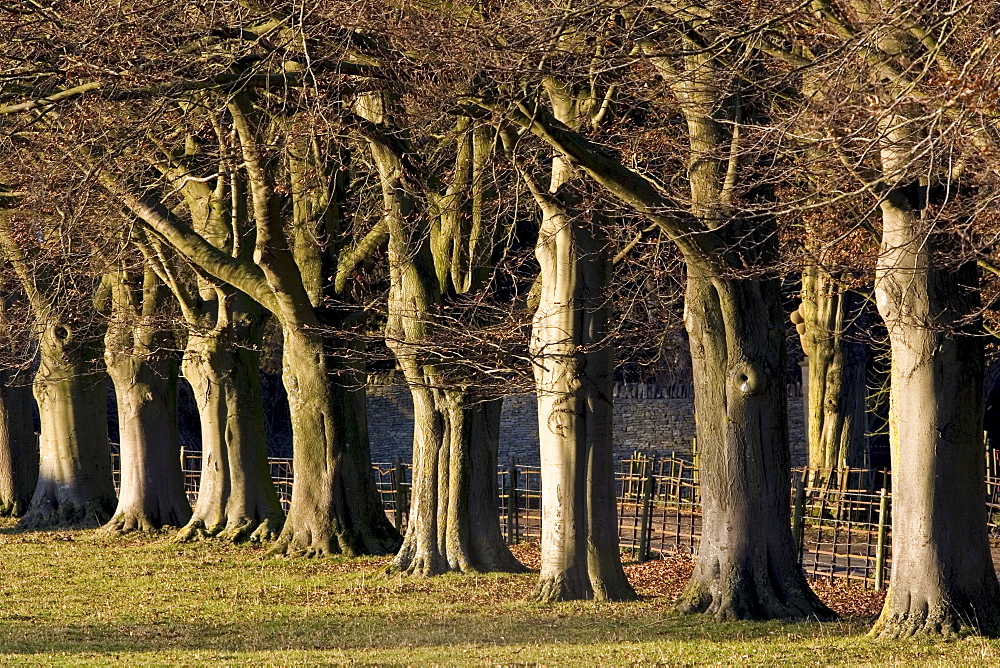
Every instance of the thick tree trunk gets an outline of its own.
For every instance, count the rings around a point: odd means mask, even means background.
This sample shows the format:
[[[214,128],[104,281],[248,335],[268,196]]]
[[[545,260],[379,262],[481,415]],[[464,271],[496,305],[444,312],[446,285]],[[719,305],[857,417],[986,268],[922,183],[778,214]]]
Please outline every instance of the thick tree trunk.
[[[179,541],[213,536],[236,542],[247,540],[262,541],[275,539],[283,527],[284,516],[271,475],[268,461],[259,372],[259,352],[247,347],[233,345],[225,331],[191,336],[183,361],[183,373],[193,389],[199,412],[202,440],[202,467],[200,487],[194,511],[189,521],[177,535]]]
[[[992,634],[1000,633],[1000,591],[990,552],[985,503],[982,382],[983,370],[982,342],[968,322],[978,308],[975,297],[978,279],[974,262],[957,269],[935,266],[933,238],[928,238],[929,222],[922,217],[912,188],[897,187],[882,202],[883,238],[876,279],[876,301],[888,329],[891,344],[890,441],[892,464],[892,521],[893,551],[892,578],[882,613],[871,634],[887,639],[918,634],[937,636],[972,632]],[[893,143],[882,150],[883,171],[897,179],[910,165],[913,131],[897,119],[888,137]]]
[[[39,340],[40,365],[35,377],[33,387],[41,419],[40,460],[38,481],[29,508],[18,526],[24,530],[58,525],[99,526],[109,520],[116,505],[107,432],[107,399],[105,374],[96,370],[99,346],[98,341],[76,341],[77,334],[70,325],[56,323],[46,327]],[[81,338],[88,334],[79,332]]]
[[[807,432],[808,467],[830,474],[840,469],[864,467],[867,448],[866,376],[867,350],[859,338],[860,328],[857,323],[862,307],[862,297],[842,285],[822,267],[812,265],[802,272],[802,312],[805,329],[802,343],[809,360]]]
[[[393,570],[415,575],[435,575],[447,572],[523,572],[527,570],[512,555],[500,532],[497,481],[496,471],[501,399],[473,402],[465,390],[432,388],[413,379],[410,386],[414,404],[414,433],[413,484],[408,529],[402,546],[393,564]]]
[[[790,530],[789,457],[787,434],[784,329],[778,280],[723,279],[689,261],[685,316],[691,347],[695,386],[696,426],[700,458],[703,514],[702,536],[694,572],[678,606],[682,612],[706,612],[718,619],[830,618],[834,616],[808,587],[798,561]]]
[[[617,516],[612,443],[612,409],[613,353],[605,340],[609,310],[607,291],[610,267],[599,229],[590,219],[576,220],[551,209],[543,220],[536,249],[541,271],[541,294],[532,329],[531,347],[537,395],[542,477],[542,547],[540,580],[534,599],[540,601],[587,599],[629,601],[636,597],[622,570],[617,535]]]
[[[121,478],[118,506],[112,518],[103,528],[107,532],[158,531],[168,527],[183,527],[191,516],[191,509],[185,494],[177,425],[177,386],[178,364],[176,359],[152,352],[148,358],[121,354],[106,355],[109,373],[115,385],[120,435]]]
[[[38,479],[39,455],[32,422],[31,387],[11,371],[0,372],[0,516],[21,516],[26,512]]]
[[[293,555],[318,556],[338,553],[352,556],[368,554],[380,555],[396,552],[401,539],[384,512],[372,479],[366,429],[358,418],[358,391],[332,384],[328,372],[328,359],[321,336],[314,330],[293,326],[284,328],[283,381],[287,392],[293,429],[293,463],[295,480],[291,504],[284,528],[272,553]],[[341,369],[341,377],[350,376],[352,381],[354,374]]]

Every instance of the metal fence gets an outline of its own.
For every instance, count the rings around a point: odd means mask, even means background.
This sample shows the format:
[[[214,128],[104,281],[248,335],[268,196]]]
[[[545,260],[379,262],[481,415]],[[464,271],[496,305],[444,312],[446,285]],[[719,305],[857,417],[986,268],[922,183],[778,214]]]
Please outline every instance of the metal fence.
[[[806,574],[813,578],[854,580],[879,589],[888,581],[891,568],[891,502],[889,472],[858,469],[835,471],[800,468],[793,470],[790,482],[792,531],[798,546],[800,562]],[[660,458],[635,453],[632,458],[621,461],[616,475],[619,545],[640,562],[661,554],[698,552],[702,522],[698,468],[693,463],[673,454]],[[500,525],[509,544],[541,538],[541,468],[522,465],[512,459],[498,470]],[[411,466],[399,460],[389,463],[373,463],[373,479],[389,517],[401,531],[406,529],[411,482]],[[992,450],[987,465],[987,503],[990,530],[1000,533],[1000,460]],[[287,510],[291,499],[293,475],[292,459],[272,458],[269,464],[282,506]],[[201,460],[200,453],[183,453],[185,489],[192,504],[196,501],[200,479]],[[112,453],[116,487],[119,475],[118,454]]]

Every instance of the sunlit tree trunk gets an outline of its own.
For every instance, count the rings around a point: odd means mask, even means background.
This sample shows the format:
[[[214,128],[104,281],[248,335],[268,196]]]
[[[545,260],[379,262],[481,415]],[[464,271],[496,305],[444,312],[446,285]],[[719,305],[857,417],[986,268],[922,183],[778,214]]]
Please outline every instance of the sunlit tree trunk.
[[[883,231],[876,280],[876,302],[888,329],[891,347],[890,438],[892,465],[892,578],[883,610],[871,633],[884,639],[917,635],[948,636],[970,631],[987,634],[1000,633],[1000,593],[987,533],[983,428],[983,346],[978,330],[977,269],[972,261],[956,268],[943,265],[916,183],[922,134],[918,123],[894,115],[887,120],[881,155],[884,177],[895,185],[881,202]]]
[[[107,532],[157,531],[167,527],[182,527],[192,513],[185,494],[181,465],[177,418],[177,383],[179,360],[173,349],[171,333],[160,329],[152,320],[162,316],[162,286],[151,269],[146,271],[139,290],[128,285],[130,276],[123,270],[108,275],[112,310],[105,341],[105,363],[115,387],[120,438],[121,477],[118,504],[113,516],[103,528]]]
[[[276,538],[283,527],[284,515],[270,474],[260,381],[260,352],[262,324],[259,308],[240,304],[248,300],[242,294],[219,298],[218,306],[222,320],[211,330],[190,333],[182,367],[185,379],[191,384],[198,408],[202,440],[202,461],[201,480],[196,504],[191,518],[178,534],[179,541],[212,536],[235,542],[247,540],[264,541]]]
[[[107,397],[106,376],[99,366],[101,351],[100,340],[82,328],[78,332],[68,322],[48,322],[39,337],[40,364],[32,384],[41,422],[39,478],[28,509],[18,525],[22,530],[58,525],[71,526],[99,526],[109,520],[116,506],[116,498],[113,484],[107,428]]]
[[[373,124],[366,135],[380,175],[388,234],[390,289],[386,340],[406,378],[414,405],[413,480],[408,529],[392,569],[413,575],[435,575],[447,572],[523,571],[523,566],[514,558],[500,533],[496,476],[500,401],[485,401],[459,379],[446,377],[434,352],[423,348],[435,325],[435,311],[449,285],[457,291],[468,290],[471,280],[469,240],[461,231],[458,200],[463,197],[471,175],[475,145],[466,119],[460,122],[461,137],[457,149],[455,179],[445,194],[426,193],[435,206],[423,209],[407,187],[414,177],[403,162],[407,148],[405,133],[389,134],[383,99],[370,95],[357,104],[358,112]],[[426,220],[428,216],[438,216],[432,224]]]

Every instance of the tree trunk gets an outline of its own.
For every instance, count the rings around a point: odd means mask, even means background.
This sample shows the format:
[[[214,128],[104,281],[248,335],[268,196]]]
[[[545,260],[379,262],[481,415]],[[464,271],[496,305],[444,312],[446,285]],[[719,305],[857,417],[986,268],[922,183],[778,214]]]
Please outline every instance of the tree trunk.
[[[26,511],[37,483],[39,460],[36,440],[32,422],[31,401],[31,388],[13,371],[0,372],[0,516],[22,516]]]
[[[473,402],[465,389],[434,389],[414,378],[410,385],[414,406],[414,435],[413,486],[408,527],[403,545],[393,564],[393,569],[411,575],[434,575],[450,572],[523,572],[527,570],[512,555],[500,532],[496,467],[498,446],[501,399]]]
[[[787,432],[784,329],[778,280],[721,279],[694,262],[689,262],[685,320],[690,339],[695,385],[696,427],[701,464],[703,526],[700,546],[692,577],[678,605],[682,612],[707,612],[717,619],[830,618],[834,616],[809,588],[798,562],[790,528],[789,463]]]
[[[273,540],[283,527],[284,516],[271,475],[268,461],[259,372],[259,352],[253,349],[254,341],[243,342],[246,347],[231,342],[232,333],[224,330],[191,336],[183,361],[183,373],[193,389],[199,412],[202,440],[202,462],[201,483],[193,514],[176,538],[181,541],[213,536],[234,542]]]
[[[982,407],[983,352],[975,321],[978,276],[973,262],[956,269],[937,267],[929,221],[921,215],[917,189],[904,186],[894,188],[882,202],[883,237],[876,277],[876,301],[888,329],[891,347],[890,438],[892,465],[892,518],[893,552],[892,577],[884,608],[871,633],[884,639],[916,635],[948,636],[968,632],[991,634],[1000,633],[1000,591],[991,556],[987,532]],[[895,119],[882,153],[883,171],[897,181],[909,167],[915,138],[912,126]]]
[[[39,340],[40,362],[33,386],[41,420],[39,477],[29,508],[19,524],[19,529],[32,529],[57,525],[76,526],[99,526],[109,520],[116,505],[107,432],[107,406],[106,375],[96,370],[99,351],[97,340],[88,340],[86,332],[77,332],[68,324],[56,323],[47,325]]]
[[[535,252],[540,264],[541,294],[532,329],[531,343],[538,407],[542,481],[542,547],[540,581],[533,600],[542,601],[589,599],[619,601],[637,598],[622,570],[617,535],[617,513],[613,463],[612,412],[613,353],[605,339],[609,314],[607,291],[610,269],[599,227],[587,216],[577,220],[565,215],[566,205],[558,212],[550,210],[543,219]]]
[[[107,532],[157,531],[170,527],[183,527],[191,516],[191,509],[185,494],[177,425],[177,361],[173,357],[151,352],[149,357],[138,357],[126,354],[106,354],[109,373],[115,385],[119,420],[121,475],[118,506],[112,518],[103,528]]]
[[[292,326],[283,328],[284,341],[282,378],[287,392],[293,431],[293,463],[295,479],[291,504],[284,528],[272,553],[311,556],[318,556],[338,553],[353,556],[368,554],[379,555],[396,552],[401,539],[386,516],[374,486],[367,440],[367,431],[358,418],[358,392],[330,382],[328,367],[331,359],[326,353],[321,335],[314,330]],[[354,374],[341,369],[341,378],[349,376],[347,384],[356,379]]]
[[[824,471],[826,476],[839,469],[864,467],[867,447],[866,378],[867,349],[859,339],[861,328],[857,322],[862,306],[862,296],[840,284],[836,278],[820,266],[811,265],[802,272],[802,313],[806,330],[801,342],[809,360],[807,435],[808,467]]]

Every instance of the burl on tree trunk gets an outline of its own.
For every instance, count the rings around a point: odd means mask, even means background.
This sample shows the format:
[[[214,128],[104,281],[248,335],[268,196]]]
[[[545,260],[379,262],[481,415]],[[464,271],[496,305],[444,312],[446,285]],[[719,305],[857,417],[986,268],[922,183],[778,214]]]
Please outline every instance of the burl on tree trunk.
[[[683,612],[705,612],[718,619],[830,619],[835,616],[811,591],[800,568],[790,530],[789,470],[783,317],[778,280],[723,279],[689,261],[685,316],[691,347],[695,387],[696,426],[700,457],[703,512],[702,537],[693,575],[677,606]]]

